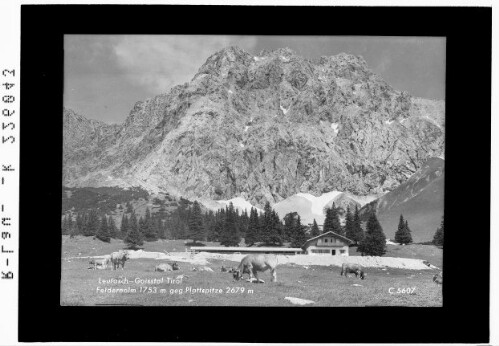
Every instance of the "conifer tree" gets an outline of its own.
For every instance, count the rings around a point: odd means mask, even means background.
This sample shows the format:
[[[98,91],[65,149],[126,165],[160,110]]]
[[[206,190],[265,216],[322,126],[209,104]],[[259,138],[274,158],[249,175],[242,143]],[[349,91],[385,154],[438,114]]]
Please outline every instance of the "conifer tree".
[[[345,219],[345,224],[344,228],[345,232],[345,236],[351,240],[353,240],[354,235],[353,218],[354,217],[351,212],[349,206],[347,206],[347,209]]]
[[[137,221],[136,216],[134,212],[132,212],[129,220],[128,227],[128,231],[126,236],[125,237],[124,241],[128,248],[131,249],[136,249],[140,248],[143,244],[143,236],[140,232],[139,230]]]
[[[61,228],[61,232],[64,236],[65,235],[69,234],[68,223],[68,218],[66,213],[62,220]]]
[[[189,234],[189,238],[196,242],[205,240],[205,228],[203,223],[203,219],[199,203],[195,201],[191,210],[190,217],[188,221]]]
[[[107,218],[106,215],[103,215],[100,222],[100,226],[98,231],[96,234],[96,238],[104,242],[110,242],[110,236]]]
[[[259,232],[260,228],[259,224],[258,213],[256,209],[252,208],[251,208],[245,240],[245,244],[249,246],[251,246],[255,244],[256,243],[259,236]]]
[[[226,206],[223,228],[220,237],[220,244],[224,246],[238,246],[240,241],[240,237],[239,236],[235,218],[236,215],[232,201],[227,208]]]
[[[128,224],[127,235],[130,230],[131,229],[135,231],[140,232],[138,222],[137,217],[134,211],[133,210],[129,218],[128,219]]]
[[[142,222],[141,232],[143,235],[145,240],[148,241],[157,241],[158,239],[158,231],[156,227],[153,222],[153,219],[149,210],[149,208],[146,208],[146,211],[145,216]]]
[[[352,230],[350,236],[351,237],[347,236],[350,240],[354,241],[354,244],[357,245],[362,241],[365,235],[361,225],[361,222],[358,207],[356,206],[352,221]]]
[[[323,233],[325,233],[331,231],[337,234],[344,235],[344,231],[342,226],[341,225],[338,212],[336,208],[334,202],[332,206],[332,207],[326,209],[326,218],[324,222]]]
[[[126,213],[133,213],[134,211],[132,206],[129,201],[128,203],[127,201],[126,206]]]
[[[76,219],[76,225],[75,230],[73,234],[73,235],[82,234],[83,234],[83,228],[84,230],[83,221],[83,217],[81,213],[78,213]]]
[[[245,209],[241,214],[240,218],[239,227],[239,232],[241,236],[245,238],[248,227],[249,222],[249,218],[247,210]]]
[[[145,239],[146,229],[144,219],[142,216],[140,216],[138,222],[138,227],[139,231]]]
[[[294,224],[295,227],[291,241],[291,247],[297,248],[301,248],[307,240],[307,237],[305,233],[305,229],[301,223],[301,219],[299,215],[298,215],[295,223]]]
[[[110,215],[108,222],[110,237],[114,239],[117,239],[118,237],[118,233],[117,228],[115,224],[114,218],[111,216]]]
[[[157,235],[158,239],[167,239],[164,230],[163,223],[162,219],[158,216],[152,218],[152,224],[155,231]]]
[[[68,222],[67,224],[68,234],[72,234],[73,233],[73,229],[75,226],[73,220],[71,212],[68,216]]]
[[[383,256],[386,252],[386,238],[382,228],[378,221],[374,212],[372,212],[367,222],[366,229],[366,234],[364,238],[360,243],[358,249],[362,254],[362,255],[366,254],[369,256]]]
[[[437,246],[442,247],[444,246],[444,216],[442,216],[442,218],[441,223],[439,228],[437,228],[435,235],[434,233],[433,244]]]
[[[310,234],[311,237],[315,237],[319,235],[320,235],[320,230],[315,219],[314,218],[313,224],[311,229]]]
[[[263,212],[259,212],[261,213],[258,213],[258,221],[259,229],[258,233],[257,242],[261,243],[265,243],[266,239],[265,240],[266,224],[266,220]]]
[[[151,221],[151,215],[150,211],[148,207],[146,207],[146,210],[144,220],[144,233],[146,236],[150,233]]]
[[[75,221],[73,226],[71,230],[70,231],[70,238],[74,238],[76,235],[80,234],[78,223],[79,218],[81,221],[81,217],[80,214],[77,214],[76,221]]]
[[[119,237],[120,239],[124,239],[128,231],[128,218],[126,214],[124,212],[121,220],[120,233]]]
[[[262,240],[265,244],[272,245],[282,245],[281,230],[281,226],[280,220],[277,214],[271,207],[269,202],[267,201],[264,208],[263,221],[263,227]]]
[[[284,239],[282,240],[286,242],[290,242],[294,239],[296,228],[296,224],[298,216],[298,212],[293,212],[285,215],[284,220],[284,225],[283,230],[284,230],[282,238]]]
[[[99,230],[100,226],[99,218],[97,212],[97,210],[93,209],[91,209],[88,215],[88,217],[86,227],[86,236],[95,236]]]
[[[219,241],[221,243],[224,230],[225,218],[225,209],[220,209],[215,216],[215,220],[214,231],[213,237],[214,241]]]
[[[87,236],[91,235],[89,231],[88,230],[88,226],[89,214],[88,212],[84,212],[82,216],[82,226],[81,231],[82,235]]]
[[[407,244],[412,243],[412,238],[408,224],[407,220],[404,221],[403,215],[401,214],[400,216],[398,228],[396,232],[395,233],[395,242],[399,243],[400,244]]]
[[[408,220],[406,218],[405,223],[406,236],[406,240],[405,244],[409,244],[413,242],[413,241],[410,228],[408,224]]]

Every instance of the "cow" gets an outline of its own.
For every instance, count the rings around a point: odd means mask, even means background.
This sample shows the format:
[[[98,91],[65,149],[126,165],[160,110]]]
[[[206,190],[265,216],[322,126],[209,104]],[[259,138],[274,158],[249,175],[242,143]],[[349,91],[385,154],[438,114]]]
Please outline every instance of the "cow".
[[[106,269],[110,261],[110,258],[108,257],[101,259],[91,259],[88,263],[92,266],[88,269]]]
[[[435,274],[433,277],[433,283],[434,281],[437,285],[439,284],[443,284],[443,272],[442,272]]]
[[[174,262],[172,265],[172,269],[175,270],[180,270],[180,267],[177,262]]]
[[[162,272],[173,271],[173,270],[172,266],[166,263],[164,263],[156,266],[154,271]]]
[[[354,273],[356,278],[361,277],[359,278],[363,280],[367,277],[361,266],[355,264],[351,264],[343,263],[340,275],[345,275],[347,278],[349,273]]]
[[[112,264],[113,264],[113,270],[119,269],[120,263],[123,271],[125,262],[129,259],[129,255],[127,251],[120,250],[117,252],[113,252],[110,259]]]
[[[224,266],[222,264],[221,271],[222,272],[228,272],[228,269]]]
[[[276,268],[278,263],[276,255],[270,254],[251,254],[244,257],[241,261],[237,269],[233,273],[233,277],[235,280],[239,280],[243,278],[244,273],[249,273],[249,280],[247,281],[253,282],[253,279],[256,279],[256,283],[265,281],[258,279],[258,273],[259,271],[263,272],[270,269],[271,277],[271,282],[277,282],[277,277]]]

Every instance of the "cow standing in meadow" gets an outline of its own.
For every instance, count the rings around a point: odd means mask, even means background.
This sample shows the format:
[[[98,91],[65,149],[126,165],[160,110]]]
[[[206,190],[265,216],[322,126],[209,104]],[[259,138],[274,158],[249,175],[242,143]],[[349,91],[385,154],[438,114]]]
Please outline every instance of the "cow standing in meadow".
[[[108,257],[106,257],[102,259],[91,259],[89,262],[90,266],[92,266],[88,269],[95,269],[93,270],[100,269],[106,269],[109,264],[110,260],[110,258]]]
[[[113,270],[119,269],[120,263],[122,267],[122,270],[124,270],[124,266],[126,261],[129,259],[129,253],[125,251],[121,250],[117,252],[113,252],[111,255],[111,262],[113,265]]]
[[[437,284],[441,284],[439,285],[443,284],[443,272],[442,272],[435,274],[433,277],[433,282],[435,282]]]
[[[340,275],[345,275],[345,277],[348,277],[348,274],[353,273],[355,274],[356,278],[360,277],[360,279],[364,280],[366,276],[361,266],[355,264],[351,264],[343,263]]]

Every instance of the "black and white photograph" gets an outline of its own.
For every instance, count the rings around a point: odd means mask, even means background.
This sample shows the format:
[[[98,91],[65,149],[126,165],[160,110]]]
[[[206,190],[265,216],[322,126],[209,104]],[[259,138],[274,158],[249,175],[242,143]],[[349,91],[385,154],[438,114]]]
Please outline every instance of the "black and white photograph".
[[[63,142],[60,306],[131,305],[156,306],[250,306],[365,307],[369,306],[442,307],[443,301],[445,142],[446,37],[393,36],[131,35],[65,34],[64,39]]]
[[[456,6],[419,7],[413,4],[344,6],[319,3],[231,4],[136,4],[131,0],[121,4],[23,4],[0,13],[0,26],[9,24],[19,45],[19,55],[0,65],[0,84],[3,122],[0,146],[0,301],[5,318],[0,324],[0,335],[10,344],[18,342],[211,343],[321,343],[336,344],[381,343],[494,343],[494,265],[494,208],[491,156],[494,138],[491,134],[492,8]]]

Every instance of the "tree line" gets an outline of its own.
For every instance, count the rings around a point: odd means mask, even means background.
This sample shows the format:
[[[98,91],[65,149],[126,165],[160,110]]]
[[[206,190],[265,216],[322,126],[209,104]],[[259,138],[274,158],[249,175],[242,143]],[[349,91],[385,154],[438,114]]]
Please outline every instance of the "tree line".
[[[216,211],[202,212],[200,205],[197,201],[193,203],[181,198],[178,207],[168,213],[163,206],[153,214],[147,207],[144,216],[138,216],[130,203],[127,203],[118,229],[112,216],[101,214],[95,208],[77,214],[75,220],[71,214],[66,214],[62,220],[62,233],[72,237],[76,235],[93,236],[108,243],[111,239],[123,239],[130,248],[142,247],[144,241],[155,241],[159,239],[183,239],[192,240],[193,245],[203,241],[218,242],[223,246],[238,246],[243,238],[246,246],[281,246],[287,242],[289,246],[299,248],[310,238],[320,235],[320,230],[315,219],[308,232],[308,226],[302,224],[300,216],[296,212],[287,214],[281,221],[276,211],[272,209],[268,201],[262,213],[252,207],[248,215],[246,210],[241,213],[231,204]],[[334,206],[327,208],[322,234],[331,231],[352,240],[362,254],[380,257],[386,253],[386,238],[382,228],[374,212],[368,218],[365,232],[362,227],[358,207],[353,212],[347,207],[345,224],[341,225],[338,209]],[[412,243],[411,231],[407,220],[401,215],[395,237],[396,242],[402,244]],[[443,247],[443,233],[444,225],[442,217],[442,222],[435,235],[433,243]]]

